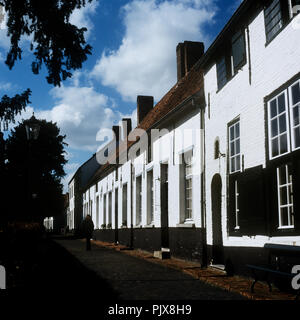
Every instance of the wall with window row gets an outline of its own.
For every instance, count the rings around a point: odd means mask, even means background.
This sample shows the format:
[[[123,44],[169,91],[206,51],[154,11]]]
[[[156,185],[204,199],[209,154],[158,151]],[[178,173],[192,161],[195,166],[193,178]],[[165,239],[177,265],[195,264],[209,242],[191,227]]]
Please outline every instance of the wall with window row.
[[[222,88],[218,88],[216,64],[212,66],[205,74],[205,91],[207,104],[206,113],[206,191],[208,244],[213,244],[212,204],[211,183],[215,175],[220,174],[222,181],[222,228],[223,242],[225,246],[242,246],[249,247],[254,246],[261,247],[267,242],[286,243],[300,246],[300,236],[294,236],[268,237],[260,235],[231,237],[228,231],[228,177],[230,173],[230,162],[232,154],[230,147],[230,129],[235,123],[239,123],[240,155],[240,171],[259,166],[267,167],[268,151],[268,123],[266,116],[266,112],[268,96],[284,85],[300,73],[300,61],[299,30],[295,29],[292,23],[287,24],[276,37],[267,43],[266,39],[264,11],[261,11],[249,25],[249,41],[247,35],[247,29],[242,29],[245,33],[246,63],[240,67],[233,76]],[[215,140],[219,138],[220,157],[215,159]]]
[[[147,162],[147,152],[143,152],[138,156],[122,165],[118,169],[118,175],[115,170],[98,182],[98,186],[92,186],[83,196],[84,215],[91,214],[96,228],[129,228],[132,223],[135,228],[161,228],[161,193],[162,165],[168,165],[168,196],[169,228],[180,226],[202,228],[201,213],[201,168],[200,164],[202,147],[201,142],[201,132],[198,128],[200,122],[199,109],[195,114],[189,115],[183,120],[180,116],[171,127],[167,127],[167,132],[155,142],[152,148],[153,152],[153,161]],[[185,219],[185,197],[180,185],[185,182],[180,177],[184,166],[178,163],[182,160],[182,155],[188,153],[192,154],[192,177],[191,181],[192,187],[192,217]],[[151,196],[151,185],[154,189]],[[152,209],[153,218],[150,219]],[[153,179],[150,184],[149,177]]]

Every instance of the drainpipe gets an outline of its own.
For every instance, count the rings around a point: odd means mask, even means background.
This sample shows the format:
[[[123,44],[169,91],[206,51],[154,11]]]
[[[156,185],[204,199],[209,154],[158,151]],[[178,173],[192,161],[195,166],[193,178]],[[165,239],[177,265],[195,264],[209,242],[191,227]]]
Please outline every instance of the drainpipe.
[[[205,156],[205,110],[202,106],[202,105],[198,103],[200,117],[201,141],[201,152],[200,156],[201,176],[201,211],[202,233],[202,267],[208,266],[207,265],[207,242],[206,231],[207,233],[206,224],[206,203],[205,198],[206,200],[205,183],[205,168],[206,170]],[[197,104],[197,103],[193,98],[193,105]]]
[[[205,177],[206,169],[206,163],[205,159],[206,154],[205,137],[205,109],[204,109],[200,107],[201,125],[202,138],[202,142],[201,173],[201,205],[202,219],[203,237],[202,242],[203,240],[203,251],[202,266],[207,266],[207,237],[206,216],[206,181]]]
[[[247,36],[248,52],[248,62],[249,78],[249,83],[251,86],[252,82],[252,76],[251,59],[250,43],[249,26],[247,26],[246,30]]]

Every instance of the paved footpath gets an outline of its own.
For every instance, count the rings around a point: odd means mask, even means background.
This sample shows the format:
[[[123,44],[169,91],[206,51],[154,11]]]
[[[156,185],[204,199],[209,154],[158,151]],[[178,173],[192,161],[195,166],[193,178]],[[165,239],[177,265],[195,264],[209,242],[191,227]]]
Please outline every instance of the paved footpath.
[[[81,262],[85,266],[90,270],[94,272],[107,282],[118,295],[118,299],[123,300],[243,300],[245,298],[238,294],[226,291],[220,288],[214,287],[180,271],[126,254],[122,252],[100,246],[92,245],[92,251],[85,251],[85,243],[81,240],[63,240],[56,240],[56,242],[62,246]]]

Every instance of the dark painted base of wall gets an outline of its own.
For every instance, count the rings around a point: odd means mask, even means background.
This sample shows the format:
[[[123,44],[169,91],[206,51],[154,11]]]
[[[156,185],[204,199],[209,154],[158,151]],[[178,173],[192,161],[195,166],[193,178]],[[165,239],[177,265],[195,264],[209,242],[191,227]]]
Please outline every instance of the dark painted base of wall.
[[[131,246],[136,249],[140,249],[151,252],[157,251],[161,250],[162,244],[162,230],[159,228],[127,228],[123,229],[120,229],[116,231],[112,229],[110,230],[95,230],[95,239],[107,242],[118,242],[129,247]],[[202,264],[205,263],[204,257],[206,257],[204,243],[205,245],[205,234],[204,229],[194,228],[169,228],[168,238],[169,240],[169,245],[171,256],[187,260],[197,261]]]
[[[224,264],[232,269],[233,274],[248,276],[252,276],[251,272],[246,266],[247,264],[258,265],[262,266],[271,264],[275,269],[277,264],[280,266],[280,270],[285,271],[290,273],[294,265],[300,265],[300,256],[280,256],[277,261],[275,255],[270,256],[268,250],[264,248],[252,247],[224,247]],[[212,257],[212,246],[208,245],[207,247],[208,255],[208,262]]]
[[[168,234],[171,257],[175,257],[187,260],[199,262],[203,266],[208,265],[212,259],[213,249],[211,245],[205,245],[205,229],[193,228],[189,229],[185,228],[169,228]],[[114,243],[118,242],[123,245],[137,249],[141,249],[150,252],[161,250],[162,236],[162,230],[159,228],[124,228],[116,231],[112,229],[108,230],[95,230],[95,238],[102,241]],[[251,273],[245,264],[264,265],[268,264],[269,256],[266,248],[246,247],[223,247],[223,260],[216,263],[223,263],[233,274],[251,276]],[[294,258],[282,258],[282,263],[290,273],[292,265],[300,265],[300,257]]]

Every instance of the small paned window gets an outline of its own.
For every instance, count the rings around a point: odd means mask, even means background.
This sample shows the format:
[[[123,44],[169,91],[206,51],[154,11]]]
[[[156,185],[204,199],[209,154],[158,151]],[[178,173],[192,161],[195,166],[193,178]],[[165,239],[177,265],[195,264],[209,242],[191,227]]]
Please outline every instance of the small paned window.
[[[190,220],[193,218],[192,203],[192,190],[193,192],[192,184],[193,180],[192,169],[192,155],[190,154],[185,154],[184,157],[185,180],[185,220]]]
[[[240,147],[240,123],[239,121],[229,127],[229,151],[230,155],[229,158],[230,164],[230,173],[234,173],[240,171],[241,167],[240,162],[241,164]]]
[[[297,83],[292,86],[290,90],[291,96],[291,107],[292,121],[291,125],[292,135],[293,148],[297,150],[300,146],[300,121],[299,117],[300,111],[300,81],[297,82]]]
[[[270,138],[271,158],[274,158],[278,156],[286,153],[289,151],[288,122],[287,107],[286,92],[284,92],[269,102],[269,124]]]
[[[279,228],[294,228],[294,209],[292,177],[291,165],[287,164],[277,168],[277,177],[278,199],[279,221]]]

